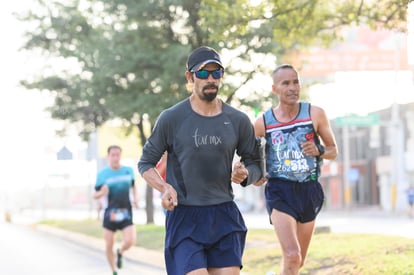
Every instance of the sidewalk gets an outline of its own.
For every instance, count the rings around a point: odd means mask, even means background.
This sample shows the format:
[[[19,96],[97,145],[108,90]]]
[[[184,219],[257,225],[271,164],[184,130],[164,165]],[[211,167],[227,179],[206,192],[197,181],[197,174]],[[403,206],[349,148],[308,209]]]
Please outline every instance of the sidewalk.
[[[317,220],[317,225],[329,225],[333,233],[354,233],[375,234],[396,236],[410,238],[414,238],[414,219],[408,217],[407,213],[403,211],[397,212],[383,210],[378,207],[368,207],[364,208],[356,208],[347,210],[333,211],[325,211],[320,214]]]
[[[410,219],[405,212],[388,212],[383,210],[378,207],[360,207],[346,210],[322,210],[316,220],[316,233],[320,230],[324,232],[328,231],[334,233],[351,233],[372,234],[389,235],[410,238],[414,238],[414,219]],[[247,213],[243,214],[248,228],[274,228],[270,225],[267,213],[260,212],[262,213]]]
[[[56,228],[51,226],[43,225],[32,225],[35,229],[48,234],[52,234],[55,236],[77,244],[79,245],[86,246],[92,249],[105,253],[105,243],[103,239],[92,237],[82,234]],[[165,268],[163,252],[158,252],[154,250],[149,250],[141,247],[133,246],[127,251],[123,255],[127,260],[134,261],[139,263],[145,265],[153,266],[164,270]]]

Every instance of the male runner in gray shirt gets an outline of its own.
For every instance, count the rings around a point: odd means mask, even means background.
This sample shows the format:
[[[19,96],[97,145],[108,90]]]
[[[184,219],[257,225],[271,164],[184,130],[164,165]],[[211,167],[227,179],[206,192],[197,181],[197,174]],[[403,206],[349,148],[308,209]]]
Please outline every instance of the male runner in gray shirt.
[[[161,113],[156,123],[152,133],[144,147],[142,156],[138,164],[139,172],[150,185],[163,193],[162,202],[163,207],[168,210],[166,220],[165,260],[168,274],[172,275],[195,274],[240,274],[241,262],[247,230],[242,217],[235,203],[231,182],[240,183],[244,186],[257,182],[261,176],[255,145],[255,136],[251,122],[245,114],[226,104],[216,97],[224,71],[219,55],[214,49],[204,46],[194,50],[188,58],[186,76],[188,83],[192,88],[191,96]],[[166,183],[154,168],[165,151],[168,151]],[[235,152],[241,157],[241,162],[237,162],[232,173],[232,163]]]

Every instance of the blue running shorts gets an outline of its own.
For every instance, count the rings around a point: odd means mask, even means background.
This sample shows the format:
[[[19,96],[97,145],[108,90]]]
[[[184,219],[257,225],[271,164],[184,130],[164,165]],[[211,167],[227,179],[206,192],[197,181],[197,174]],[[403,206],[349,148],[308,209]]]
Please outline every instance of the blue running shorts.
[[[234,202],[227,202],[222,204],[209,206],[189,206],[179,205],[172,211],[167,211],[166,222],[165,259],[168,275],[183,275],[194,270],[202,268],[216,268],[236,266],[242,267],[242,257],[245,245],[247,229],[241,214]]]
[[[274,209],[283,212],[293,217],[297,221],[301,223],[309,222],[314,220],[321,209],[324,201],[324,195],[322,187],[318,181],[302,182],[294,182],[278,179],[271,178],[267,183],[265,189],[266,205],[269,217]]]

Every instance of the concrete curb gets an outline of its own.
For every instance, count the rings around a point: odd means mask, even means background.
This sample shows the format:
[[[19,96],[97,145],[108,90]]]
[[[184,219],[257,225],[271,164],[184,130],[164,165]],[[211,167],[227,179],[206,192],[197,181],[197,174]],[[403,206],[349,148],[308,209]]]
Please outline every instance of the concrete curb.
[[[86,246],[92,249],[100,251],[104,254],[105,248],[105,243],[103,239],[96,238],[79,233],[69,231],[57,228],[51,226],[43,225],[38,224],[33,226],[35,229],[45,233],[50,234],[63,239]],[[127,251],[122,255],[128,260],[133,261],[165,270],[165,265],[163,253],[152,250],[147,249],[140,247],[134,246]]]

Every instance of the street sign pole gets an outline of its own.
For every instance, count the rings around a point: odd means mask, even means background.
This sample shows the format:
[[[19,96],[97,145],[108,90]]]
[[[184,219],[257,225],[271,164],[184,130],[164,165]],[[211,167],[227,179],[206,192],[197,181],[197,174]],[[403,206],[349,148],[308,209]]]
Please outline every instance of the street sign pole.
[[[342,175],[343,173],[344,191],[344,198],[345,208],[348,209],[350,208],[352,197],[352,192],[348,178],[348,172],[350,168],[350,156],[349,135],[349,128],[346,124],[342,129],[343,139],[343,168]]]
[[[352,203],[352,190],[348,176],[348,172],[351,168],[350,161],[350,154],[349,127],[352,126],[367,127],[380,124],[379,114],[374,113],[366,116],[350,115],[340,117],[336,119],[336,124],[342,127],[343,153],[343,172],[342,170],[343,181],[344,205],[346,209],[349,209]]]

